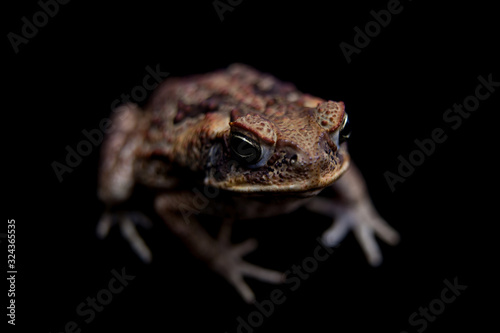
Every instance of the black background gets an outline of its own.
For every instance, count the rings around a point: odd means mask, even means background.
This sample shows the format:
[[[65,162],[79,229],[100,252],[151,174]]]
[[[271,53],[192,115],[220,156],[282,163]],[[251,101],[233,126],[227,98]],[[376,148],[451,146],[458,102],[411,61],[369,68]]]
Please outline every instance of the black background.
[[[495,207],[497,154],[494,148],[499,88],[455,130],[442,120],[445,111],[474,93],[480,75],[500,81],[498,42],[498,16],[495,21],[493,6],[479,3],[438,5],[429,1],[402,1],[403,10],[348,63],[338,45],[342,42],[353,44],[355,26],[362,28],[374,18],[369,13],[387,8],[387,0],[361,3],[273,2],[244,0],[220,20],[211,2],[133,3],[108,4],[73,1],[60,7],[58,13],[15,54],[8,40],[4,37],[5,66],[3,141],[3,219],[15,218],[16,229],[16,329],[35,328],[41,332],[61,332],[68,321],[75,321],[84,332],[139,330],[237,332],[237,316],[246,318],[256,307],[245,304],[225,281],[193,258],[157,217],[153,229],[140,231],[154,252],[153,264],[143,265],[114,228],[108,240],[98,241],[94,229],[104,206],[96,198],[98,147],[59,182],[50,164],[54,161],[64,162],[67,144],[74,148],[84,137],[81,131],[98,128],[99,122],[110,114],[110,103],[142,82],[146,66],[157,66],[174,77],[206,72],[240,61],[295,84],[300,90],[327,99],[344,101],[354,129],[349,150],[365,176],[374,202],[381,215],[401,233],[402,242],[394,248],[381,243],[385,263],[376,269],[369,266],[352,234],[295,292],[281,285],[287,299],[255,332],[318,331],[356,332],[371,330],[390,332],[418,332],[408,321],[409,316],[440,296],[446,278],[469,287],[424,330],[428,332],[451,332],[469,326],[481,332],[491,325],[497,310],[487,302],[497,303],[494,266],[498,264],[494,230],[498,217],[487,212]],[[312,255],[316,238],[332,223],[326,218],[301,210],[289,216],[237,224],[234,237],[237,242],[253,236],[259,240],[260,248],[247,257],[249,261],[284,271]],[[429,138],[434,128],[443,128],[448,140],[436,146],[435,152],[392,192],[383,176],[385,171],[397,172],[399,155],[406,157],[417,148],[413,140]],[[136,278],[88,324],[74,309],[108,285],[112,269],[123,269]],[[10,32],[20,34],[23,15],[30,19],[40,8],[36,1],[25,1],[23,5],[4,11],[4,36]],[[248,279],[260,302],[276,287]]]

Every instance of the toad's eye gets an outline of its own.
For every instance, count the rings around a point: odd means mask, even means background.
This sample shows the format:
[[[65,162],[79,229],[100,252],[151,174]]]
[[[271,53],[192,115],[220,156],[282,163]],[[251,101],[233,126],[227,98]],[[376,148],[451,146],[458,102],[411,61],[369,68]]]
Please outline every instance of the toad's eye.
[[[230,142],[230,147],[232,154],[238,161],[244,165],[249,166],[254,165],[261,159],[262,155],[262,150],[260,145],[254,140],[248,137],[243,134],[238,132],[231,133]]]
[[[351,134],[351,128],[348,117],[347,113],[346,112],[341,127],[339,138],[339,141],[342,142],[347,141]]]

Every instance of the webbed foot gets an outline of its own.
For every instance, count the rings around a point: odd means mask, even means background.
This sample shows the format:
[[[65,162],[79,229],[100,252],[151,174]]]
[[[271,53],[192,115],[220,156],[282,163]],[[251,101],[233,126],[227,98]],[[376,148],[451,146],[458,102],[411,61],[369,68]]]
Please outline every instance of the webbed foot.
[[[284,274],[280,272],[260,267],[249,263],[243,260],[242,257],[253,251],[257,248],[257,243],[255,239],[250,239],[238,244],[230,244],[230,227],[228,223],[223,223],[219,237],[217,241],[217,253],[211,262],[210,267],[225,278],[231,283],[246,302],[251,303],[255,300],[255,296],[253,292],[245,282],[243,278],[246,277],[254,278],[269,283],[278,284],[284,282]]]
[[[325,215],[335,217],[335,221],[333,225],[323,233],[322,240],[325,245],[332,247],[338,245],[349,231],[352,230],[364,252],[369,263],[373,266],[378,266],[382,261],[382,257],[380,249],[375,237],[376,236],[391,245],[396,245],[399,241],[399,233],[394,229],[383,219],[379,215],[369,201],[363,201],[359,202],[354,205],[343,205],[324,198],[316,198],[307,205],[311,210],[325,214]]]
[[[150,250],[136,229],[136,224],[146,228],[150,228],[152,224],[148,218],[139,212],[114,212],[116,213],[105,212],[98,223],[96,230],[97,236],[101,239],[106,238],[111,228],[114,224],[118,224],[122,235],[129,243],[134,252],[136,253],[143,262],[148,263],[152,261],[152,255]]]

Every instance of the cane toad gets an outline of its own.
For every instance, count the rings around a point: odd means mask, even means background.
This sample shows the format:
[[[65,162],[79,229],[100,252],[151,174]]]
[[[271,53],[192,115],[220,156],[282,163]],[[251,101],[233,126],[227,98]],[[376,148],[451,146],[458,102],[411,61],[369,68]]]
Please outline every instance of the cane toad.
[[[345,142],[349,135],[349,121],[343,102],[328,101],[300,92],[291,84],[281,82],[274,77],[241,64],[234,64],[225,69],[202,75],[167,79],[157,89],[148,105],[141,109],[135,104],[122,105],[115,113],[112,122],[113,126],[102,147],[98,194],[107,208],[98,225],[97,232],[100,237],[105,237],[113,223],[118,223],[122,233],[142,260],[149,262],[152,257],[151,252],[135,228],[136,223],[146,224],[148,220],[123,208],[138,184],[154,190],[155,210],[172,231],[181,238],[193,253],[230,282],[248,303],[254,300],[254,294],[242,277],[251,277],[273,283],[281,283],[284,278],[282,273],[248,263],[241,258],[256,247],[255,240],[250,240],[234,245],[230,243],[230,226],[232,221],[291,213],[303,204],[309,209],[335,219],[335,223],[322,235],[322,242],[327,246],[335,246],[352,229],[372,266],[380,263],[382,257],[374,235],[391,244],[397,243],[399,236],[376,212],[367,193],[363,179],[352,163]],[[213,239],[197,220],[203,214],[216,215],[223,221],[219,238]],[[339,195],[333,199],[316,196],[325,188],[331,186]]]

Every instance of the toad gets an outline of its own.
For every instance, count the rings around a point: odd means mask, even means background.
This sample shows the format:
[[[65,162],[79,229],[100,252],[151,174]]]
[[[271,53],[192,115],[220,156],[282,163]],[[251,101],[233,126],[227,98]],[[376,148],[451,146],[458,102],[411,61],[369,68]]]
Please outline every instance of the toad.
[[[233,285],[245,301],[252,302],[256,297],[243,278],[248,277],[272,283],[284,282],[283,273],[247,262],[242,258],[256,248],[256,240],[250,239],[238,244],[231,244],[231,224],[235,221],[290,214],[301,206],[334,219],[332,227],[325,231],[321,239],[325,246],[336,246],[351,229],[360,244],[370,264],[378,265],[382,258],[375,236],[390,244],[397,244],[400,235],[377,214],[369,197],[364,180],[349,156],[346,142],[350,133],[349,119],[343,102],[329,101],[300,92],[291,84],[242,64],[233,64],[227,68],[206,74],[167,79],[157,88],[148,105],[141,109],[135,104],[125,104],[115,112],[111,129],[103,145],[99,176],[98,196],[107,207],[97,226],[98,237],[105,238],[113,224],[117,224],[133,249],[143,261],[150,262],[153,255],[136,229],[136,225],[147,225],[149,220],[137,212],[127,211],[127,203],[138,185],[151,190],[155,210],[171,231],[187,245],[191,252]],[[222,221],[219,237],[211,237],[199,221],[204,214],[215,216]],[[322,197],[319,192],[330,186],[337,194],[334,198]]]

